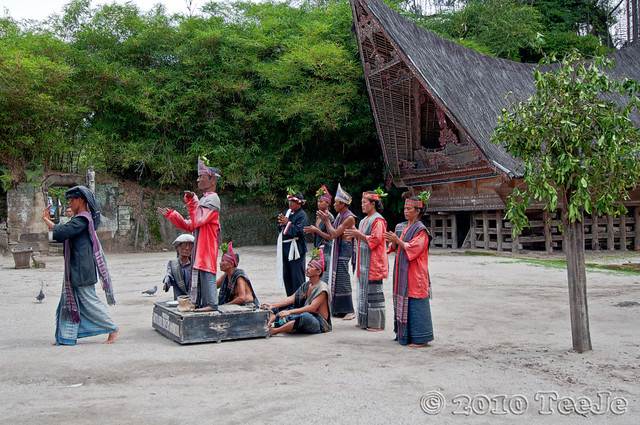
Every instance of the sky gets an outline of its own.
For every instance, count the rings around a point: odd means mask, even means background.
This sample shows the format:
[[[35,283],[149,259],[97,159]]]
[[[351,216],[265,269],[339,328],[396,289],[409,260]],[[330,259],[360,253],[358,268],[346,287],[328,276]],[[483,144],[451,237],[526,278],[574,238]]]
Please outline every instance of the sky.
[[[0,0],[0,16],[5,17],[5,9],[9,10],[9,16],[15,20],[28,19],[42,20],[54,13],[62,14],[63,8],[71,0]],[[139,9],[146,11],[152,9],[154,4],[161,3],[165,5],[168,13],[187,13],[186,0],[129,0],[133,3],[137,5]],[[128,0],[91,0],[92,7],[102,4],[113,3],[124,4]],[[203,6],[207,0],[192,0],[196,10]]]

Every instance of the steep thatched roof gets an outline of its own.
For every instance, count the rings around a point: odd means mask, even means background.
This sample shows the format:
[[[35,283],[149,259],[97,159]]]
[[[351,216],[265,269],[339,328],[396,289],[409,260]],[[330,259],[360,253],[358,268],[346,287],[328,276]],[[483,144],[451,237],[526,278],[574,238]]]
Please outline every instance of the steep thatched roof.
[[[531,96],[536,91],[532,73],[537,64],[524,64],[485,55],[439,36],[413,23],[392,10],[379,0],[352,0],[355,20],[358,7],[365,7],[379,24],[376,30],[381,31],[401,53],[415,77],[447,115],[449,119],[472,140],[496,173],[517,177],[519,161],[510,155],[501,147],[490,143],[501,109]],[[613,53],[616,65],[613,75],[624,76],[638,80],[640,76],[640,45]],[[377,122],[380,133],[383,125]]]

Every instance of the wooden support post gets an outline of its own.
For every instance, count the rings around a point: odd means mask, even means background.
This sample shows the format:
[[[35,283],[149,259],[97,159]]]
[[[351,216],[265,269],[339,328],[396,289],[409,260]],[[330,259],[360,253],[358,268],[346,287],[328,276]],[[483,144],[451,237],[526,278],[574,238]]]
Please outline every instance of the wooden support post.
[[[640,207],[637,205],[634,209],[634,250],[639,252],[640,248]]]
[[[455,213],[451,213],[451,225],[452,245],[452,249],[458,249],[457,230],[457,219]]]
[[[615,248],[614,237],[615,237],[614,232],[613,220],[613,216],[609,214],[608,216],[607,214],[607,249],[610,250],[614,250]]]
[[[499,252],[503,251],[503,237],[502,232],[503,228],[502,223],[502,215],[500,210],[497,210],[495,216],[496,222],[497,244],[497,251]]]
[[[430,228],[432,233],[432,237],[435,239],[433,240],[437,239],[437,232],[435,218],[435,214],[430,214]]]
[[[627,241],[626,220],[627,216],[623,213],[620,217],[619,226],[619,230],[620,248],[618,248],[622,251],[627,251]]]
[[[471,219],[470,228],[470,249],[473,249],[472,250],[476,248],[476,221],[474,213],[472,211],[470,221]],[[636,241],[638,241],[638,237],[636,237]],[[638,208],[636,208],[636,211],[638,211]]]
[[[482,212],[483,229],[484,245],[484,249],[487,250],[489,249],[489,244],[490,236],[489,238],[488,218],[488,214],[487,210]]]
[[[552,239],[550,223],[551,217],[549,212],[546,208],[543,212],[543,231],[545,242],[545,249],[547,253],[552,253],[553,251]]]
[[[442,235],[443,233],[442,246],[444,248],[448,248],[448,236],[447,238],[448,233],[447,229],[448,229],[447,223],[448,217],[448,215],[444,215],[442,219]]]
[[[596,210],[594,208],[592,215],[591,233],[592,245],[592,250],[597,251],[600,249],[598,234],[598,225],[599,227],[598,220],[598,214]]]

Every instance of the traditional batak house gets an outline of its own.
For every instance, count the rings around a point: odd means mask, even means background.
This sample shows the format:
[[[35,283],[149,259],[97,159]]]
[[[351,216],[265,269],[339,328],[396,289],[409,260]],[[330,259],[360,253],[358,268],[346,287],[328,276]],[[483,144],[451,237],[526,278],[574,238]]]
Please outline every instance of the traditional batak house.
[[[409,21],[378,0],[351,0],[352,10],[363,69],[384,160],[394,184],[414,193],[429,189],[432,193],[428,206],[429,219],[436,246],[455,248],[465,247],[501,250],[536,249],[562,249],[562,238],[555,213],[544,211],[544,205],[532,205],[528,213],[532,226],[513,239],[509,221],[504,219],[506,197],[521,180],[520,161],[490,141],[502,109],[517,101],[525,100],[535,92],[533,73],[536,64],[524,64],[485,55],[439,36]],[[585,220],[586,247],[592,249],[640,249],[640,195],[634,190],[627,215],[617,218],[597,216]],[[624,75],[638,80],[640,76],[640,45],[613,53],[615,61],[614,75]]]

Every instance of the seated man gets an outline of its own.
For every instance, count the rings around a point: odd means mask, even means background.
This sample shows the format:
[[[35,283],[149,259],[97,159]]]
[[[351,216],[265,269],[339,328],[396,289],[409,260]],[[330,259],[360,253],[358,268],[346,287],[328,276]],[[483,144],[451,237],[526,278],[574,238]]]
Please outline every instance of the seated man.
[[[220,264],[220,269],[225,273],[217,279],[217,286],[220,290],[218,303],[219,305],[228,304],[233,304],[259,307],[259,303],[251,284],[244,270],[238,268],[239,256],[233,253],[232,243],[230,242],[221,246],[223,254]]]
[[[272,311],[269,323],[274,325],[270,329],[270,335],[275,335],[284,332],[292,332],[312,334],[328,332],[332,329],[331,321],[330,298],[330,291],[328,285],[320,279],[325,267],[322,251],[314,249],[314,254],[306,269],[306,275],[308,279],[294,294],[276,303],[265,303],[264,306]]]
[[[190,287],[192,271],[192,255],[194,244],[194,237],[189,234],[182,234],[175,239],[173,243],[177,253],[177,258],[169,261],[167,267],[166,275],[163,282],[163,291],[168,292],[169,288],[173,287],[174,300],[177,300],[178,296],[183,295],[187,295]]]

